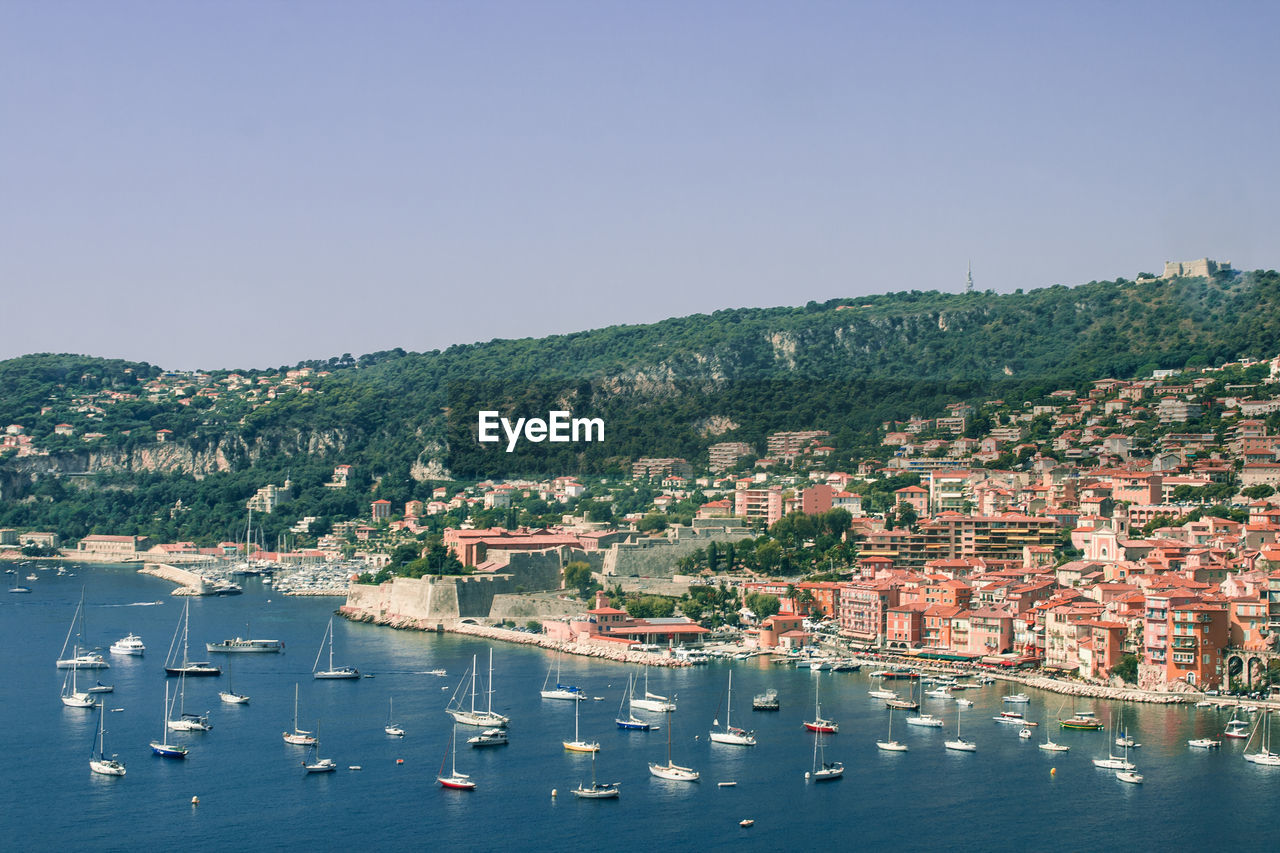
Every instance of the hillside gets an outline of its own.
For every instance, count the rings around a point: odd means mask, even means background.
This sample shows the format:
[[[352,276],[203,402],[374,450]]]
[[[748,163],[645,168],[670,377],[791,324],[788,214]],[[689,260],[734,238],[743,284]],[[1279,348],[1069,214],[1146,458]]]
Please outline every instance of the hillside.
[[[54,522],[78,530],[160,525],[175,532],[230,529],[255,487],[289,478],[316,514],[357,515],[369,490],[324,490],[335,464],[351,464],[362,486],[380,480],[389,498],[421,494],[418,485],[443,479],[617,472],[641,454],[705,460],[709,443],[732,439],[760,445],[770,430],[829,429],[841,465],[878,451],[872,428],[890,419],[938,415],[947,403],[993,397],[1032,402],[1059,388],[1082,388],[1094,378],[1143,376],[1154,369],[1192,367],[1280,353],[1280,274],[1268,271],[1215,278],[1100,282],[1007,294],[897,293],[788,308],[740,309],[538,339],[500,340],[424,353],[393,351],[298,364],[295,370],[169,375],[150,365],[46,354],[0,362],[0,422],[21,425],[31,445],[49,453],[0,456],[0,526]],[[603,444],[523,445],[514,454],[473,440],[480,407],[533,416],[556,407],[603,418],[608,428]],[[70,520],[40,510],[41,496],[58,500],[60,474],[93,473],[92,503]]]

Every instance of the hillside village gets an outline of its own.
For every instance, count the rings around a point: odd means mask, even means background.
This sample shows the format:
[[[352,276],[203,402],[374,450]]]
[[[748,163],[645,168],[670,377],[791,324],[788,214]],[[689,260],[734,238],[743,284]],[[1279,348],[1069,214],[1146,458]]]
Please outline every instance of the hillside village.
[[[851,471],[827,470],[839,451],[821,429],[774,433],[763,448],[736,441],[712,445],[704,471],[679,458],[635,459],[629,481],[580,483],[574,477],[436,486],[429,501],[371,501],[367,518],[338,521],[306,547],[272,551],[256,545],[248,557],[294,564],[354,560],[389,577],[397,547],[425,557],[424,537],[441,530],[444,549],[468,572],[506,572],[512,553],[554,551],[586,560],[600,585],[633,591],[720,576],[742,592],[776,596],[781,611],[759,621],[742,612],[753,642],[767,646],[801,647],[812,639],[805,627],[825,619],[847,642],[943,659],[1027,663],[1103,681],[1118,671],[1150,689],[1253,687],[1266,681],[1280,621],[1280,505],[1270,501],[1280,483],[1280,358],[1130,380],[1098,379],[1084,393],[1064,388],[1016,409],[994,399],[955,403],[939,418],[914,417],[881,425],[881,457],[860,459]],[[154,543],[137,536],[89,535],[64,552],[86,559],[162,559],[169,562],[241,555],[244,543]],[[222,389],[270,398],[283,387],[305,394],[309,372],[301,369],[272,381],[238,382],[235,374],[194,392],[216,399]],[[848,528],[821,554],[812,534],[795,540],[796,519],[828,516],[841,509]],[[245,507],[267,514],[287,507],[290,483],[263,485]],[[57,546],[54,532],[2,530],[0,545]],[[4,429],[3,446],[19,454],[42,453],[21,424]],[[559,515],[558,524],[521,525],[531,500]],[[148,395],[178,394],[179,380],[160,377],[146,385]],[[108,395],[68,401],[90,420]],[[352,466],[339,464],[326,487],[347,489]],[[600,522],[600,509],[635,505],[639,495],[648,503]],[[312,518],[302,517],[291,527],[306,543]]]

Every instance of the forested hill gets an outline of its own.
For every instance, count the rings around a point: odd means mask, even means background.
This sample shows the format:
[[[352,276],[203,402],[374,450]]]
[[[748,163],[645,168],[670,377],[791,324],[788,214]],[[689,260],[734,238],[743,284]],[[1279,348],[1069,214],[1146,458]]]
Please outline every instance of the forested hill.
[[[89,468],[145,467],[158,430],[170,429],[169,444],[190,451],[166,470],[181,470],[188,455],[195,473],[254,468],[259,484],[288,471],[296,483],[327,477],[337,463],[353,464],[366,476],[398,482],[490,476],[604,473],[640,455],[703,457],[708,443],[732,439],[756,442],[776,429],[827,429],[843,455],[875,447],[869,428],[886,420],[939,414],[947,402],[987,399],[1032,400],[1058,388],[1081,388],[1094,378],[1143,376],[1154,369],[1218,364],[1245,356],[1264,358],[1280,353],[1280,274],[1269,271],[1207,278],[1102,282],[1008,294],[904,292],[788,308],[740,309],[538,339],[500,340],[424,353],[396,351],[298,365],[317,370],[302,387],[282,383],[268,396],[247,393],[283,375],[278,371],[244,371],[241,390],[227,387],[227,372],[174,380],[153,367],[72,356],[29,356],[0,363],[0,422],[23,424],[31,438],[73,469],[95,447],[107,448]],[[476,411],[482,407],[530,417],[554,408],[605,419],[607,440],[600,444],[524,445],[515,453],[474,442]],[[141,394],[142,385],[164,381],[185,388],[168,395]],[[104,392],[131,388],[138,398],[101,405]],[[101,414],[88,420],[69,400],[98,404]],[[19,462],[10,452],[0,463],[0,477]],[[59,422],[74,427],[73,437],[53,435]],[[104,434],[92,446],[79,439],[87,430]],[[224,390],[216,396],[199,394],[207,381]],[[22,479],[9,477],[7,499]]]

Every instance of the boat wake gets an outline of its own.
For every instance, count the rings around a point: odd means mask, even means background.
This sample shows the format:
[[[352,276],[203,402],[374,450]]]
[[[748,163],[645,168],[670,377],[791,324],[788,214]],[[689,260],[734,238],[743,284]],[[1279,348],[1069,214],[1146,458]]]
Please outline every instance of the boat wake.
[[[136,602],[120,604],[110,604],[98,605],[99,607],[106,608],[131,607],[154,606],[164,605],[163,601],[158,600],[154,601]]]

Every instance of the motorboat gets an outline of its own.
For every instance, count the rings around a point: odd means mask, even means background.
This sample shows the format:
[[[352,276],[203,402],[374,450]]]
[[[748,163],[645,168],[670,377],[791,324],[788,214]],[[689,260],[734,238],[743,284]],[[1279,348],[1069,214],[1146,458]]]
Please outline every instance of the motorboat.
[[[1093,711],[1076,711],[1071,718],[1059,720],[1060,726],[1065,729],[1086,730],[1098,730],[1105,727],[1096,717]]]
[[[760,694],[753,696],[752,709],[755,711],[776,711],[780,710],[780,702],[778,698],[777,690],[771,688]]]
[[[1118,770],[1115,775],[1118,780],[1133,784],[1142,784],[1145,778],[1140,774],[1131,770]]]
[[[467,739],[467,743],[474,747],[482,747],[502,745],[506,745],[509,743],[507,731],[500,728],[485,729],[479,734]]]
[[[206,650],[210,653],[278,653],[284,651],[284,642],[274,639],[248,639],[237,637],[214,643],[206,643]]]
[[[116,654],[125,655],[142,656],[146,649],[145,645],[139,636],[131,633],[125,637],[118,640],[109,647],[111,653]]]
[[[1218,740],[1206,738],[1188,739],[1188,745],[1193,748],[1210,749],[1221,748],[1222,742]]]
[[[1013,711],[1002,711],[991,719],[999,723],[1019,725],[1026,727],[1036,727],[1038,723],[1026,720],[1024,716],[1021,712]]]
[[[912,726],[920,727],[941,728],[944,724],[942,719],[930,714],[920,714],[907,717],[906,724]]]

